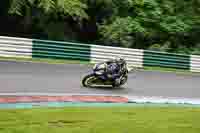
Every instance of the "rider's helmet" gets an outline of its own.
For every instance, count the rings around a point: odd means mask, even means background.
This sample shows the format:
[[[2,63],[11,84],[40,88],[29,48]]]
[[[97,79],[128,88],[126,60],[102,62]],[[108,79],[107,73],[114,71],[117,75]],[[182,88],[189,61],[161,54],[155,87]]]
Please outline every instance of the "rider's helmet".
[[[114,59],[114,61],[120,65],[126,64],[125,63],[125,59],[119,56],[116,56]]]

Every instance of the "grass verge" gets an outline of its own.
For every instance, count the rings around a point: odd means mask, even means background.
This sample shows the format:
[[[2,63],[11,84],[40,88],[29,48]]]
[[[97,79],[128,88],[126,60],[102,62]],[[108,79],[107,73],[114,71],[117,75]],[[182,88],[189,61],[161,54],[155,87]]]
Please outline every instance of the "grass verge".
[[[200,124],[200,108],[184,107],[149,107],[143,106],[141,107],[78,107],[56,108],[43,108],[33,109],[1,110],[0,117],[0,132],[5,133],[46,133],[44,132],[53,133],[199,133],[200,129],[199,122]]]
[[[93,64],[88,64],[88,62],[84,61],[69,60],[53,59],[49,59],[33,58],[29,58],[31,59],[26,58],[22,58],[6,57],[0,57],[0,61],[12,61],[27,62],[41,63],[56,64],[78,64],[91,65]],[[188,71],[189,70],[184,70],[172,68],[168,68],[156,67],[146,67],[142,68],[139,68],[139,70],[155,71],[168,72],[172,72],[186,74],[200,74],[200,73],[196,73]]]
[[[155,67],[149,67],[145,66],[143,69],[143,70],[152,71],[168,72],[173,72],[179,74],[200,74],[200,73],[194,72],[192,72],[188,70],[177,69],[173,68],[169,68]]]
[[[89,63],[86,61],[70,60],[53,59],[49,59],[35,58],[22,58],[6,57],[0,57],[0,61],[13,61],[24,62],[28,62],[41,63],[56,64],[83,64],[87,65]]]

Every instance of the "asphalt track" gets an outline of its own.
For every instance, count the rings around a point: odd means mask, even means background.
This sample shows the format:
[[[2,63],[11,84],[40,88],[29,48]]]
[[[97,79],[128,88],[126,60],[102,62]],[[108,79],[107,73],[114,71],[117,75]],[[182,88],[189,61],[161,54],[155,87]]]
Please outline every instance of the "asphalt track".
[[[110,88],[86,88],[82,87],[81,82],[82,77],[89,72],[91,68],[87,66],[83,65],[71,64],[57,64],[55,65],[42,63],[30,63],[20,62],[0,61],[0,94],[11,93],[46,93],[53,94],[57,93],[62,94],[95,94],[118,95],[141,96],[157,96],[168,97],[191,98],[200,98],[200,75],[179,74],[168,72],[161,72],[139,71],[130,74],[129,77],[128,83],[121,88],[112,89]]]

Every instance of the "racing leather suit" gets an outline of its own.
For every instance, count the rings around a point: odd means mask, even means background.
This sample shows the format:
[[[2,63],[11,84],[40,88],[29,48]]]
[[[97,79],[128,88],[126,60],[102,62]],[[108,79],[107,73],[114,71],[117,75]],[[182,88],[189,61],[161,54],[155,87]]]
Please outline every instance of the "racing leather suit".
[[[108,78],[114,80],[114,81],[116,84],[120,84],[121,72],[121,65],[117,62],[115,60],[111,60],[104,63],[108,64],[107,65],[106,74]]]

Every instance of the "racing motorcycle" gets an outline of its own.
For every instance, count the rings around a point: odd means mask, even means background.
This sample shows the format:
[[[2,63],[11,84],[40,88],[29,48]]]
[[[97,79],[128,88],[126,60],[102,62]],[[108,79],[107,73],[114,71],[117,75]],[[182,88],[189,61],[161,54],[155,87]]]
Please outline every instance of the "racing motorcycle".
[[[107,78],[106,79],[104,74],[105,70],[104,68],[107,67],[105,63],[97,63],[99,64],[95,64],[93,67],[92,73],[89,74],[85,76],[82,80],[82,84],[84,87],[88,87],[103,86],[109,86],[113,87],[113,88],[122,86],[123,85],[127,82],[128,78],[128,74],[129,70],[126,63],[125,63],[121,69],[121,73],[120,84],[116,84],[112,78]],[[107,76],[109,77],[109,75]]]

